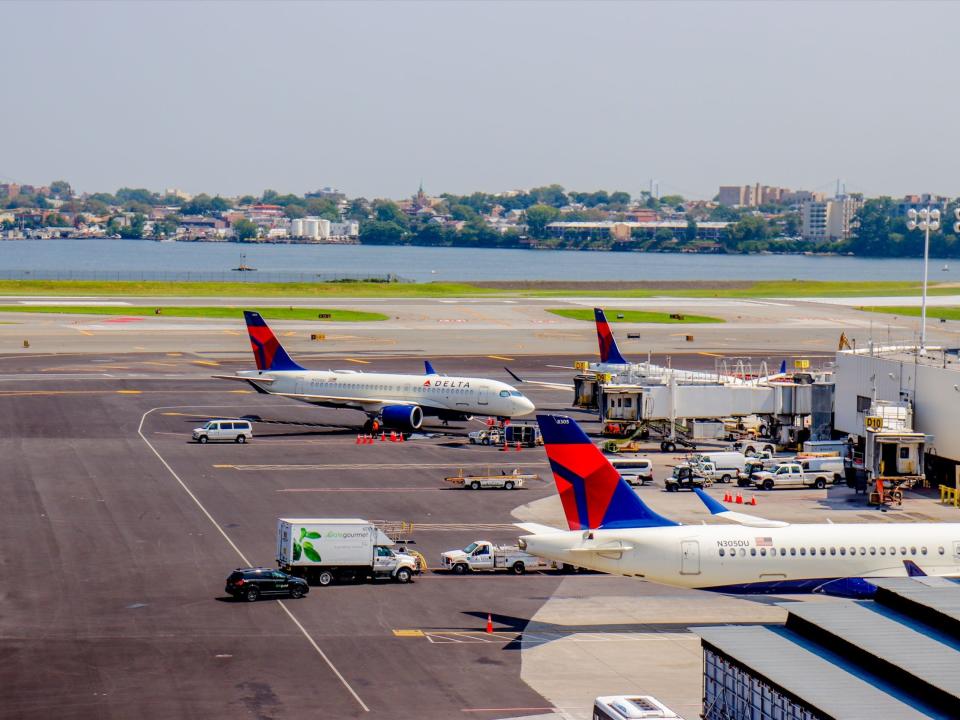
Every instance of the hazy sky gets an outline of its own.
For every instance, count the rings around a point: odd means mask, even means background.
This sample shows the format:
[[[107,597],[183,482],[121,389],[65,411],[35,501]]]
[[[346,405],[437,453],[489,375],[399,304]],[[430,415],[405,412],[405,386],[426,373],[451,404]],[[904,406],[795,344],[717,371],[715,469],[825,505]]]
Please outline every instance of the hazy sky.
[[[62,177],[81,190],[113,190],[122,185],[238,194],[271,188],[298,193],[331,184],[352,195],[402,197],[413,193],[422,178],[427,192],[495,191],[558,182],[571,189],[623,189],[635,194],[656,177],[663,192],[710,198],[719,184],[762,183],[828,191],[839,176],[849,189],[878,195],[929,191],[960,196],[960,82],[960,5],[947,3],[527,3],[290,3],[0,2],[0,64],[5,70],[0,105],[0,179],[42,184]]]

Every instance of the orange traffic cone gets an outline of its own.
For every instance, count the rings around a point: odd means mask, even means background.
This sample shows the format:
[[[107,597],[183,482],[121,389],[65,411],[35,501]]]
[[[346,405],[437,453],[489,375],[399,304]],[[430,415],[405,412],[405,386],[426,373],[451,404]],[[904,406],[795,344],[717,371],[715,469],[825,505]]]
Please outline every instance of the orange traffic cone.
[[[724,494],[723,502],[727,503],[732,502],[732,497],[731,493],[728,491]]]
[[[517,441],[515,446],[515,450],[518,452],[521,451],[521,442],[519,441]]]
[[[382,442],[386,440],[385,431],[381,431],[380,440]]]
[[[405,437],[403,433],[402,432],[398,434],[398,442],[405,442]]]
[[[486,633],[491,634],[492,634],[493,630],[492,617],[490,613],[488,613],[488,616],[486,626]]]
[[[356,443],[354,444],[360,445],[361,443],[361,436],[359,433],[356,438]]]
[[[390,439],[391,442],[396,442],[396,432],[392,430],[391,432]]]
[[[373,444],[374,442],[374,437],[372,434],[366,436],[366,444]]]
[[[735,499],[736,504],[743,504],[743,498],[740,492],[738,492],[736,496],[736,501]]]
[[[749,504],[749,505],[753,506],[757,506],[757,502],[755,496],[751,496],[751,498]]]

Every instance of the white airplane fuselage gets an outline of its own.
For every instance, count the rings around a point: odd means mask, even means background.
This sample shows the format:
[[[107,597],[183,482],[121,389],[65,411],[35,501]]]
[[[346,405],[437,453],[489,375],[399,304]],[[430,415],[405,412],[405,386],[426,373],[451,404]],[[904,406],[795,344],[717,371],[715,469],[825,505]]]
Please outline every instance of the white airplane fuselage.
[[[737,592],[809,591],[835,578],[907,577],[904,561],[911,561],[928,576],[960,576],[960,524],[907,523],[901,524],[858,524],[800,524],[774,528],[731,525],[685,525],[632,529],[604,529],[557,532],[522,536],[520,545],[529,553],[555,561],[604,572],[638,577],[666,585]]]
[[[437,375],[421,375],[330,370],[286,370],[282,371],[241,371],[236,376],[248,380],[265,393],[280,395],[311,404],[329,407],[352,408],[373,414],[389,406],[419,406],[427,416],[444,413],[512,418],[528,415],[535,409],[533,403],[510,385],[490,379]]]

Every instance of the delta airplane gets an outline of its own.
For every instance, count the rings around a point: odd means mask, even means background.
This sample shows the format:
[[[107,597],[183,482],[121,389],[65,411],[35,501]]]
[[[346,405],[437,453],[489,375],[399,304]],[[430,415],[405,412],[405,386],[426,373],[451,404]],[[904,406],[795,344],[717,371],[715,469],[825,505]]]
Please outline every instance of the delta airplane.
[[[537,416],[569,529],[565,531],[535,524],[518,524],[531,535],[520,537],[520,547],[528,552],[555,561],[599,571],[637,577],[665,585],[738,594],[801,593],[814,592],[847,597],[870,597],[877,589],[869,581],[873,578],[931,575],[949,578],[960,577],[960,523],[928,523],[792,524],[731,511],[702,491],[696,492],[713,516],[736,525],[682,525],[652,511],[621,477],[571,417],[549,415]]]
[[[598,374],[608,374],[615,376],[628,372],[633,368],[642,376],[652,376],[656,378],[663,378],[668,374],[677,381],[701,381],[705,379],[716,380],[732,384],[754,383],[764,380],[772,380],[786,375],[786,361],[782,361],[778,372],[761,378],[748,379],[730,375],[720,375],[703,371],[694,371],[682,370],[656,365],[649,362],[635,363],[628,361],[620,351],[603,309],[594,307],[595,321],[599,348],[600,362],[590,364],[589,373]],[[574,389],[573,385],[543,381],[523,380],[507,368],[504,368],[520,384],[538,385],[555,389],[567,390]],[[573,370],[577,368],[552,365],[548,367]]]
[[[218,375],[213,377],[249,383],[257,392],[284,397],[319,406],[357,409],[368,415],[364,430],[374,433],[383,427],[408,432],[420,429],[425,416],[432,416],[444,421],[464,421],[476,415],[505,419],[529,415],[535,408],[531,401],[510,385],[498,381],[472,377],[441,376],[435,372],[429,362],[425,362],[426,375],[359,372],[355,370],[308,370],[292,360],[259,313],[245,310],[244,314],[257,371],[241,371],[233,375]]]

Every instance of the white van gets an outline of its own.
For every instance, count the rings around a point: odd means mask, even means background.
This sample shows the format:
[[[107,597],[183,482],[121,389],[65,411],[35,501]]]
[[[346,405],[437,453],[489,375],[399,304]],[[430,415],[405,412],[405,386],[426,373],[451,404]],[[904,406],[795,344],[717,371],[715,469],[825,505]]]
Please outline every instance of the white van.
[[[210,441],[231,441],[242,444],[253,438],[252,425],[248,420],[210,420],[204,425],[193,430],[192,438],[199,443],[206,443]]]
[[[832,473],[834,485],[840,481],[844,475],[844,464],[843,460],[840,456],[810,457],[797,456],[796,460],[801,463],[802,469],[807,473]]]
[[[645,483],[653,481],[653,465],[651,460],[647,458],[613,457],[607,459],[610,463],[627,483],[631,485],[641,485]]]

